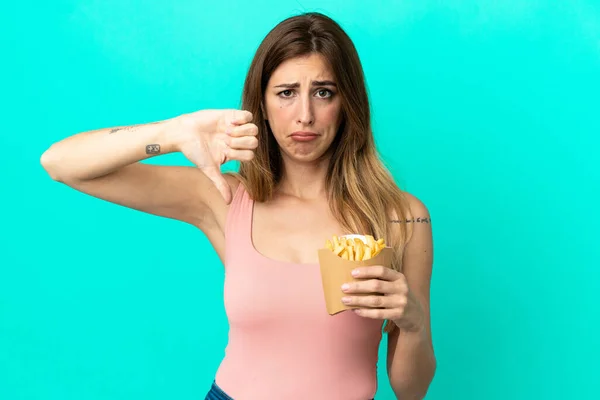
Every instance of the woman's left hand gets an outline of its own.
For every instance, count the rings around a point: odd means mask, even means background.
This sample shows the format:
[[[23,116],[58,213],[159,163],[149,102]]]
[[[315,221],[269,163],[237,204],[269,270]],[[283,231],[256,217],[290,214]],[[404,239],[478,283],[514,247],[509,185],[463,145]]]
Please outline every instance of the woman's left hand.
[[[393,269],[382,266],[357,267],[353,272],[353,276],[361,281],[349,282],[342,286],[342,290],[345,294],[342,301],[346,306],[355,307],[354,312],[363,317],[378,319],[387,319],[393,321],[400,329],[415,330],[421,330],[424,317],[421,305],[409,289],[406,278],[403,274]],[[366,296],[351,296],[358,293],[370,294]]]

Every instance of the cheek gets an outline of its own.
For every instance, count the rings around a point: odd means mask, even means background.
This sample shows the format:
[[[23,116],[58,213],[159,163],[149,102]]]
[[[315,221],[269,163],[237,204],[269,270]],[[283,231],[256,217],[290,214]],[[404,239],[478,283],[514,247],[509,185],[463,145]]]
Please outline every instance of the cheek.
[[[293,121],[294,115],[294,111],[293,107],[290,102],[274,102],[272,106],[270,107],[268,112],[269,116],[269,121],[272,129],[277,129],[277,127],[286,125]]]
[[[340,116],[341,108],[339,104],[335,103],[325,104],[318,108],[318,116],[317,120],[321,122],[324,125],[337,125]]]

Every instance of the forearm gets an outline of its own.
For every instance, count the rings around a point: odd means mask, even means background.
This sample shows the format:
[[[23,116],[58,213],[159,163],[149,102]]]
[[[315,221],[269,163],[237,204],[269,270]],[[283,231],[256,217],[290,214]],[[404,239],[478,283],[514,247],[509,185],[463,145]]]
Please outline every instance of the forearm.
[[[169,119],[164,121],[126,127],[116,127],[84,132],[71,136],[51,145],[41,156],[41,164],[53,179],[61,181],[68,180],[87,180],[106,175],[123,167],[151,157],[176,151],[176,133],[174,129],[175,119]]]
[[[388,376],[392,387],[397,397],[403,400],[423,399],[426,394],[434,375],[436,368],[436,362],[433,350],[425,330],[413,331],[401,330],[397,328],[389,334],[391,343],[395,343],[394,356],[390,365],[388,365]]]

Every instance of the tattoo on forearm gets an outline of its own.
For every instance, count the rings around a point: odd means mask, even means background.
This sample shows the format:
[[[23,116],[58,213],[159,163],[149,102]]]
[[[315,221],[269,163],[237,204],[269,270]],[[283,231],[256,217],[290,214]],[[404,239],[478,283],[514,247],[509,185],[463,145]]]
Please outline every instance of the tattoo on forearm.
[[[146,146],[146,154],[159,154],[160,152],[160,145],[158,144],[150,144]]]
[[[431,222],[431,218],[425,218],[417,217],[419,218],[408,220],[392,220],[389,222],[394,223],[404,223],[402,222],[409,223],[429,223]]]
[[[141,124],[123,127],[119,127],[111,129],[109,133],[110,134],[123,130],[130,132],[134,131],[138,128],[144,125],[151,125],[160,123],[162,121],[156,121],[146,124]]]
[[[112,130],[108,133],[111,134],[122,130],[130,132],[135,131],[138,127],[138,125],[134,125],[136,126],[121,127],[110,129]]]

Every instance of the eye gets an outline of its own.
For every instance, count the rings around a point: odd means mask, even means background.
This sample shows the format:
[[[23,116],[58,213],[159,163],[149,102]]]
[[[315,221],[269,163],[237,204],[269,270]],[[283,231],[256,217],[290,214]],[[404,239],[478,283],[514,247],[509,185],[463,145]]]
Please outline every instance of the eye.
[[[286,98],[290,97],[292,93],[292,90],[288,89],[283,91],[282,91],[277,94],[280,96]]]
[[[327,89],[321,89],[317,91],[318,97],[323,98],[328,98],[333,96],[333,92],[331,90]]]

